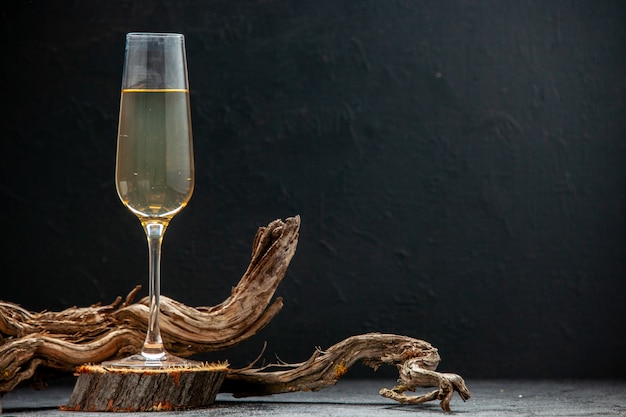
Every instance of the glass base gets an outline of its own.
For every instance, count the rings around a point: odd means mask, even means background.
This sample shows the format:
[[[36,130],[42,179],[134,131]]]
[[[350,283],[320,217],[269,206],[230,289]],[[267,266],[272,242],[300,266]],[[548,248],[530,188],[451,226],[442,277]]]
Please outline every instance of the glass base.
[[[101,366],[107,369],[126,369],[130,368],[137,369],[155,369],[178,368],[188,368],[201,366],[203,362],[194,361],[181,358],[166,353],[159,358],[151,358],[142,354],[137,354],[124,358],[116,360],[102,362]]]

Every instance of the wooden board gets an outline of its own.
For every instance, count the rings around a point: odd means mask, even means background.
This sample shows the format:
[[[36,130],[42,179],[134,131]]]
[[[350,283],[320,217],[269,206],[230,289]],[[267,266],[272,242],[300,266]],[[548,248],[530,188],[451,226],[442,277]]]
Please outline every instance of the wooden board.
[[[146,369],[107,369],[99,365],[84,365],[77,369],[78,378],[71,396],[66,406],[62,407],[63,410],[81,411],[164,411],[205,407],[213,404],[227,371],[227,365],[215,364],[206,364],[201,366],[188,368]]]

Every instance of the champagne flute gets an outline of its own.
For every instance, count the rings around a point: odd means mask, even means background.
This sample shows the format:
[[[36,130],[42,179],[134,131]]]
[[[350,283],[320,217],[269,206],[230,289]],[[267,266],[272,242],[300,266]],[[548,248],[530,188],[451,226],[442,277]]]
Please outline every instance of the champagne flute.
[[[164,233],[172,218],[185,207],[191,197],[194,186],[194,165],[186,58],[183,34],[161,33],[129,33],[126,37],[126,46],[122,86],[117,144],[116,175],[116,186],[119,197],[127,208],[139,218],[147,237],[149,253],[149,317],[145,342],[140,353],[120,360],[104,362],[105,367],[150,367],[188,366],[195,363],[169,354],[164,347],[159,328],[160,280],[161,245]]]

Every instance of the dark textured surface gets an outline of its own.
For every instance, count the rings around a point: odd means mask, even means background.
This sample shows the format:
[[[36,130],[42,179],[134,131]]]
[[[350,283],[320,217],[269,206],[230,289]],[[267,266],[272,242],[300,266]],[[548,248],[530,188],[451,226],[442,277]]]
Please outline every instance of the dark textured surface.
[[[0,297],[34,310],[108,302],[147,281],[147,251],[140,224],[118,201],[113,180],[116,128],[125,32],[132,31],[177,31],[186,33],[198,182],[190,205],[175,219],[165,236],[162,293],[195,306],[221,303],[246,268],[254,231],[274,219],[300,214],[303,222],[298,250],[278,294],[285,298],[284,311],[258,336],[235,350],[214,355],[240,366],[255,357],[267,339],[267,357],[300,362],[318,346],[325,347],[353,334],[374,331],[399,333],[428,340],[441,350],[442,368],[471,377],[625,377],[626,280],[626,53],[625,7],[622,1],[314,1],[37,1],[5,2],[0,6],[3,41],[1,137],[3,145],[0,190],[4,242]]]
[[[467,382],[473,397],[464,403],[456,394],[451,403],[452,414],[481,417],[562,416],[575,417],[598,416],[626,416],[626,385],[625,381],[589,380],[565,381],[544,381],[476,380]],[[435,402],[415,406],[403,405],[378,396],[379,388],[393,386],[394,380],[353,380],[339,382],[337,386],[325,389],[316,393],[297,393],[239,400],[223,394],[218,395],[215,405],[205,409],[177,412],[157,413],[161,417],[180,415],[191,417],[210,416],[271,416],[276,417],[315,416],[361,416],[365,417],[380,416],[447,416]],[[101,416],[103,413],[61,412],[55,408],[66,401],[73,389],[69,385],[40,392],[22,389],[6,396],[4,402],[4,413],[7,417],[24,415],[92,417]],[[133,416],[155,416],[151,413],[133,413]]]

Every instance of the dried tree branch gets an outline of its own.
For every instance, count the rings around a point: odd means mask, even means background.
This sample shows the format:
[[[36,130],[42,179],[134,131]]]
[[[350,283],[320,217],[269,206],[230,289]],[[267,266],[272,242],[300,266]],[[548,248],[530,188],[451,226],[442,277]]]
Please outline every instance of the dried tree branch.
[[[102,372],[90,376],[83,364],[101,362],[138,352],[143,343],[148,315],[148,299],[132,302],[141,287],[135,287],[123,302],[120,296],[112,304],[78,308],[74,307],[60,312],[33,313],[15,304],[0,301],[0,395],[14,389],[19,382],[36,377],[39,368],[73,372],[80,366],[79,379],[83,385],[80,399],[70,405],[72,409],[121,407],[125,410],[133,404],[132,394],[124,393],[112,404],[105,386],[119,376],[102,368]],[[379,391],[382,396],[404,403],[416,404],[439,399],[442,409],[449,411],[451,397],[456,390],[464,401],[471,396],[460,375],[435,372],[440,360],[438,350],[425,341],[392,334],[371,333],[348,338],[323,351],[318,348],[307,361],[297,364],[274,364],[255,369],[253,364],[243,369],[227,369],[220,391],[232,393],[236,396],[266,395],[298,391],[315,391],[334,384],[358,361],[375,369],[381,365],[396,365],[400,374],[399,386]],[[283,221],[277,220],[259,229],[254,239],[250,264],[236,287],[225,301],[213,307],[191,307],[162,296],[160,326],[166,348],[175,355],[185,357],[193,354],[224,349],[235,345],[256,333],[268,323],[282,308],[282,298],[272,299],[296,250],[300,224],[299,215]],[[184,376],[194,387],[194,392],[208,380],[216,382],[206,399],[211,401],[222,379],[207,375],[201,376],[189,374]],[[410,396],[403,394],[418,387],[438,387],[433,391],[420,396]],[[185,392],[169,387],[163,393],[179,395],[182,406],[188,405]],[[132,386],[132,381],[121,378],[120,386]],[[159,385],[163,376],[159,374],[151,378]],[[91,386],[104,386],[100,392],[92,392]],[[150,403],[140,408],[153,409]]]
[[[136,287],[122,304],[120,296],[110,305],[95,305],[85,308],[70,308],[63,311],[34,313],[12,303],[0,301],[0,394],[10,391],[21,381],[32,378],[39,367],[72,372],[78,366],[88,362],[96,363],[138,352],[143,342],[148,315],[148,301],[146,297],[137,303],[131,303],[140,287]],[[185,357],[198,353],[219,350],[233,346],[258,332],[282,309],[282,299],[278,298],[271,302],[277,287],[283,278],[297,245],[300,223],[299,215],[282,221],[276,220],[258,230],[254,240],[250,264],[236,287],[225,301],[213,307],[190,307],[166,297],[161,298],[160,328],[166,347],[172,354]]]
[[[382,365],[393,365],[399,369],[401,385],[392,389],[382,389],[379,394],[396,401],[415,404],[433,400],[440,400],[442,409],[450,411],[449,405],[453,392],[457,391],[464,401],[470,398],[470,393],[461,377],[455,374],[435,372],[440,360],[438,350],[426,341],[395,334],[370,333],[350,337],[336,344],[324,351],[317,349],[307,361],[299,364],[275,364],[256,369],[249,367],[238,370],[229,370],[223,385],[220,391],[233,393],[235,397],[266,395],[299,391],[316,391],[322,388],[333,385],[356,363],[360,362],[375,369]],[[439,389],[419,397],[407,397],[403,392],[414,390],[419,387],[434,387]]]
[[[382,364],[393,365],[401,364],[411,358],[418,358],[429,369],[435,369],[440,359],[437,350],[427,342],[405,336],[371,333],[350,337],[323,351],[318,349],[307,361],[297,364],[273,364],[257,369],[249,367],[238,370],[230,370],[222,391],[234,393],[238,397],[257,395],[266,395],[298,391],[316,391],[324,387],[332,385],[356,363],[361,362],[375,369]],[[268,371],[276,368],[280,370]]]

